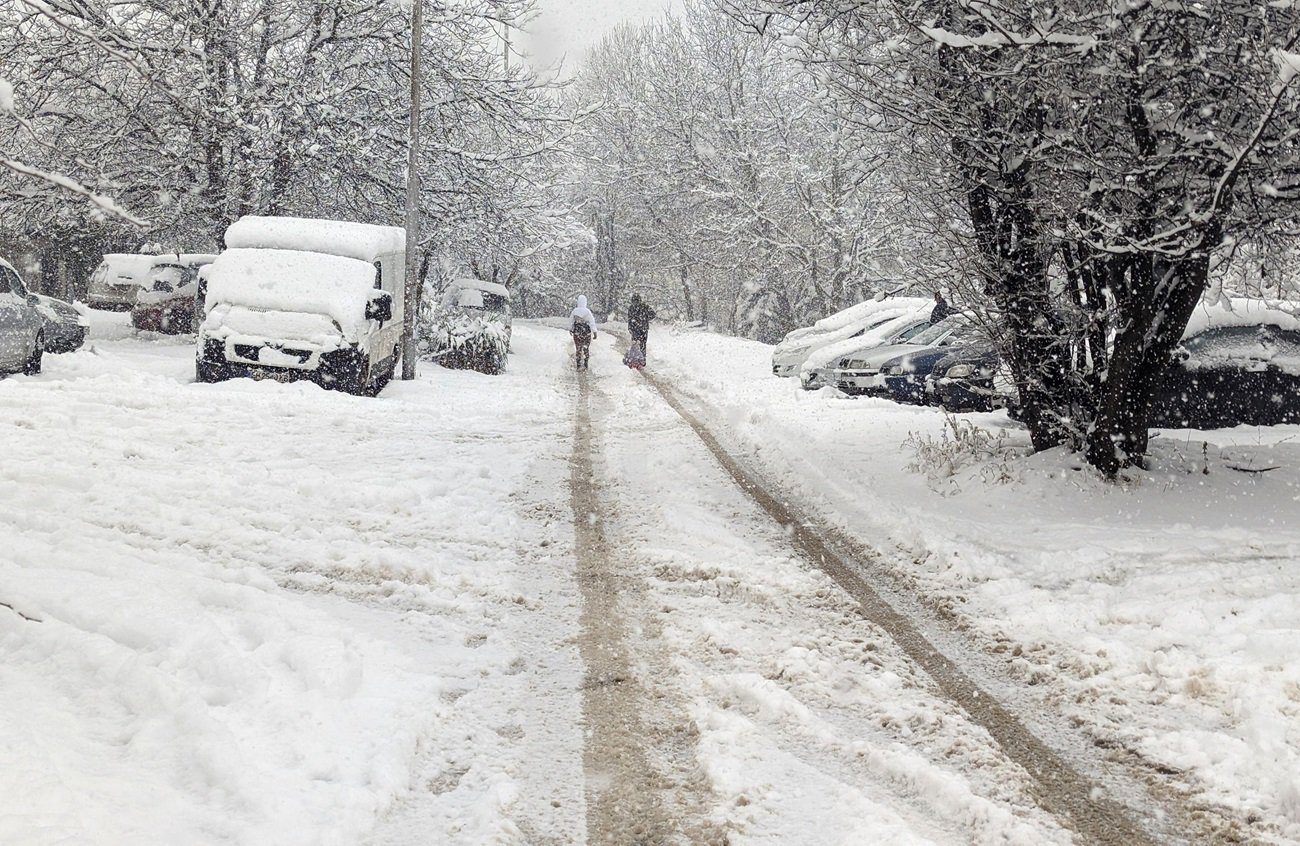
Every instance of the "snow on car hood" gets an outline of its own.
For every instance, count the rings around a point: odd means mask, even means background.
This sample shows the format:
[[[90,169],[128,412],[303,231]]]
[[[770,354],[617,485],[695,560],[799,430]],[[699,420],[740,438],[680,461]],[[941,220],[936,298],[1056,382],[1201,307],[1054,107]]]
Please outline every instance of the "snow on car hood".
[[[204,333],[212,334],[221,326],[217,318],[228,319],[235,311],[217,309],[222,303],[245,311],[265,313],[259,324],[267,333],[264,337],[289,337],[293,335],[278,335],[266,321],[283,323],[285,333],[301,332],[301,327],[296,315],[323,315],[338,326],[335,331],[351,341],[358,339],[365,328],[365,305],[374,292],[375,267],[362,260],[302,251],[269,249],[229,249],[202,271],[208,282],[207,292],[208,316],[203,326]],[[318,320],[310,320],[313,326],[325,325]]]
[[[213,307],[203,325],[202,332],[207,337],[238,342],[257,344],[267,340],[288,342],[325,352],[340,348],[346,340],[356,340],[352,338],[345,339],[341,328],[329,315],[306,312],[270,311],[252,309],[223,303]]]
[[[801,370],[806,371],[833,366],[838,359],[859,352],[882,346],[903,330],[925,316],[925,308],[907,312],[856,337],[851,337],[821,346],[812,351],[802,365]]]
[[[57,323],[89,327],[89,322],[76,307],[65,301],[44,295],[37,294],[36,297],[38,301],[37,310],[45,319]]]
[[[900,317],[916,315],[918,308],[910,303],[918,298],[906,298],[902,300],[895,299],[861,304],[876,307],[858,312],[854,319],[829,332],[819,332],[801,338],[793,342],[779,344],[773,352],[773,361],[790,359],[792,363],[800,363],[806,358],[809,352],[840,341],[852,338],[868,326],[875,328]]]
[[[867,351],[864,355],[854,357],[864,362],[867,366],[877,368],[894,358],[925,350],[932,349],[931,345],[905,344],[894,344]]]

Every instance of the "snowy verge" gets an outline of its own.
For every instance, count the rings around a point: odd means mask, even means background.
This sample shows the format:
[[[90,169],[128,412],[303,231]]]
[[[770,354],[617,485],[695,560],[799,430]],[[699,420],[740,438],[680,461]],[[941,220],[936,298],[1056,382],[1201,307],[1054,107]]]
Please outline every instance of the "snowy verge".
[[[769,373],[770,346],[698,331],[655,331],[650,366],[692,397],[749,461],[833,524],[893,556],[898,572],[1009,660],[1009,668],[1073,721],[1088,727],[1098,744],[1138,756],[1191,788],[1201,799],[1262,821],[1255,835],[1300,840],[1300,642],[1300,427],[1168,432],[1153,438],[1155,469],[1118,484],[1104,483],[1072,456],[1058,451],[1019,459],[1028,438],[1004,413],[965,416],[1008,448],[947,469],[918,463],[916,445],[940,440],[946,424],[943,412],[875,399],[849,399],[831,390],[807,393]]]
[[[561,359],[541,330],[517,329],[510,372],[496,379],[425,366],[418,382],[394,384],[373,401],[308,386],[237,380],[216,385],[193,384],[193,343],[131,333],[127,315],[93,313],[91,341],[77,353],[48,357],[42,376],[0,379],[0,426],[11,456],[0,469],[0,506],[8,529],[0,567],[0,724],[0,843],[357,844],[412,793],[421,797],[422,843],[479,844],[519,829],[529,749],[546,741],[522,704],[546,698],[520,689],[530,640],[545,632],[552,650],[561,651],[565,627],[536,596],[558,577],[572,538],[538,492],[562,489],[570,401],[548,378]],[[537,791],[536,802],[564,798],[567,822],[582,806],[564,787],[580,781],[560,754],[547,753],[562,777],[552,793]],[[578,673],[559,653],[554,711],[565,714],[564,687],[576,689]]]

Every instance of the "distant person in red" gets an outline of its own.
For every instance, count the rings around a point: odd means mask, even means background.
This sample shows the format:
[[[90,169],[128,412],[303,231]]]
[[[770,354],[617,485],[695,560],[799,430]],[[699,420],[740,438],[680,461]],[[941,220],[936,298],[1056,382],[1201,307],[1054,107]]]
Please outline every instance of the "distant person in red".
[[[627,319],[629,330],[633,344],[639,345],[643,357],[645,356],[648,337],[649,324],[656,316],[656,312],[644,302],[638,293],[633,293],[628,306]]]
[[[586,295],[578,295],[577,304],[571,313],[571,332],[575,347],[575,361],[577,369],[584,370],[588,369],[590,345],[596,334],[596,321],[593,314],[588,307]]]

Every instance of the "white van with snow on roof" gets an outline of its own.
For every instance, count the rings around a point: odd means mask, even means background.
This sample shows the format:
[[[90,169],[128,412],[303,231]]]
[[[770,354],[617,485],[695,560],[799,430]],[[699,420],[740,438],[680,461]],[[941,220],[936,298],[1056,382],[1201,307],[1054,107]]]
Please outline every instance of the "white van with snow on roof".
[[[283,381],[308,379],[324,387],[373,396],[393,377],[399,355],[403,315],[405,232],[400,228],[329,220],[246,216],[226,229],[226,250],[202,271],[205,313],[197,334],[196,379],[205,383],[236,377],[271,378]]]

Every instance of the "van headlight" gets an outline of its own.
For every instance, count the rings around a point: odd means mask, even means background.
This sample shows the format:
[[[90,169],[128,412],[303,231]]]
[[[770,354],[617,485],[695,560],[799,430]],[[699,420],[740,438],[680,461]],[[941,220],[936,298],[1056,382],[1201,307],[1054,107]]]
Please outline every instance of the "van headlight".
[[[975,372],[974,366],[969,364],[958,364],[949,368],[946,372],[946,378],[953,379],[965,379],[971,377]]]

